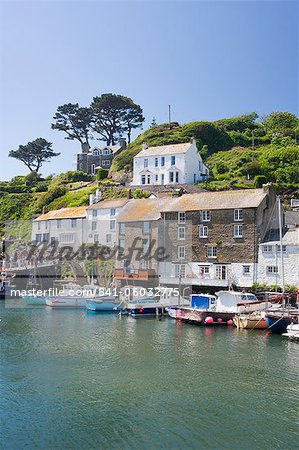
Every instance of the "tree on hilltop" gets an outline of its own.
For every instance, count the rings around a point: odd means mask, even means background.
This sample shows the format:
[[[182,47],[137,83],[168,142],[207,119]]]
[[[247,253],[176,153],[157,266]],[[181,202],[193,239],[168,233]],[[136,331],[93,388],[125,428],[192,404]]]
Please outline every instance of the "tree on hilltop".
[[[298,131],[299,125],[299,119],[294,114],[287,112],[274,112],[269,115],[263,120],[263,124],[269,133],[279,133],[283,135],[283,136],[292,135]]]
[[[110,93],[108,93],[93,98],[93,102],[91,103],[92,123],[92,129],[99,134],[101,140],[106,141],[106,145],[115,145],[121,135],[127,132],[128,141],[130,142],[132,129],[141,128],[144,119],[141,107],[134,103],[132,99],[127,97]]]
[[[64,139],[73,140],[78,140],[81,144],[82,149],[87,144],[90,148],[89,141],[92,137],[90,133],[91,131],[91,109],[84,107],[79,107],[78,103],[74,104],[68,103],[57,108],[57,111],[53,118],[56,122],[51,124],[51,129],[56,129],[63,132],[67,135]]]
[[[31,172],[38,172],[44,162],[47,162],[53,157],[60,155],[60,153],[53,152],[52,148],[52,144],[43,138],[38,138],[33,141],[29,142],[25,145],[20,145],[17,150],[11,150],[9,153],[9,157],[12,157],[21,161],[28,167]]]

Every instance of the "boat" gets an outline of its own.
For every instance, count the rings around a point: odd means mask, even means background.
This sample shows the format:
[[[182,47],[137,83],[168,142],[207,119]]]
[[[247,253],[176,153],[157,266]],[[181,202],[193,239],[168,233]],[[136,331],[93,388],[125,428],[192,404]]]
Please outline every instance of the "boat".
[[[87,285],[82,287],[82,286],[70,283],[71,284],[63,284],[59,291],[56,289],[55,295],[47,296],[45,298],[46,305],[55,308],[86,308],[86,299],[94,299],[95,295],[96,286],[92,286]]]
[[[287,327],[293,323],[298,324],[298,309],[294,308],[290,309],[283,309],[282,311],[272,312],[267,312],[265,316],[267,325],[267,327],[272,333],[277,334],[282,334],[287,331]]]
[[[119,295],[120,299],[120,303],[123,307],[124,313],[134,317],[147,316],[147,317],[160,316],[165,313],[165,304],[160,301],[160,296],[156,296],[151,292],[146,289],[146,288],[128,285],[122,288]]]
[[[171,309],[168,313],[170,316],[183,321],[193,323],[200,325],[233,325],[233,319],[236,313],[245,312],[252,312],[264,307],[265,302],[259,301],[254,294],[235,291],[220,291],[215,294],[217,295],[203,294],[191,294],[191,306],[187,307],[184,306],[176,309]]]
[[[16,286],[11,284],[11,279],[3,278],[0,284],[0,299],[4,300],[9,298],[18,298],[18,297],[14,292],[14,291],[16,288]]]
[[[104,296],[99,296],[91,299],[87,299],[86,302],[86,308],[88,311],[97,312],[118,312],[123,310],[123,308],[119,301],[117,296],[109,295],[102,295]]]
[[[262,313],[257,313],[238,315],[234,316],[233,321],[235,326],[239,329],[266,329],[267,325],[265,317],[265,313],[261,312]]]
[[[283,333],[282,336],[288,337],[292,339],[299,339],[299,324],[297,323],[291,323],[291,324],[287,326],[286,333]]]

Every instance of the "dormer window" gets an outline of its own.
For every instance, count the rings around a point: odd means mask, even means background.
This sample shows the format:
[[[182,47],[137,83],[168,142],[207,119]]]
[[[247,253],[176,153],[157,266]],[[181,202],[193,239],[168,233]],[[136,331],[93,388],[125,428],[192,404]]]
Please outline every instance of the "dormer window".
[[[99,156],[99,150],[94,150],[93,152],[93,156]]]

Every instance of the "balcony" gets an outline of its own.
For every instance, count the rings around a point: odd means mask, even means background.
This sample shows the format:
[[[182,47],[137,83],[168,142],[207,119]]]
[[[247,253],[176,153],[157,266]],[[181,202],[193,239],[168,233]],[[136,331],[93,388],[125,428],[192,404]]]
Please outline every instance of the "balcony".
[[[156,277],[156,273],[154,269],[115,269],[114,272],[114,278],[119,279],[125,279],[125,280],[129,279],[133,279],[144,280],[144,281],[152,279]]]

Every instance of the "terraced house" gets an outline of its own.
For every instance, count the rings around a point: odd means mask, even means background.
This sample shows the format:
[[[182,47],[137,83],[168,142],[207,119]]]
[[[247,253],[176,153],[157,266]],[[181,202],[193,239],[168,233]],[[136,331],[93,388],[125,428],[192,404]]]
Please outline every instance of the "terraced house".
[[[137,280],[154,278],[162,284],[169,285],[180,284],[200,289],[205,286],[218,288],[233,285],[246,288],[257,281],[259,243],[263,241],[269,228],[277,225],[271,223],[276,200],[275,192],[266,186],[262,189],[216,192],[204,192],[196,194],[187,194],[177,198],[171,198],[131,201],[118,218],[119,227],[123,230],[122,245],[124,254],[129,257],[117,262],[116,278],[122,279],[131,278]],[[159,246],[165,249],[165,258],[158,260],[153,256]],[[141,241],[141,250],[136,248],[132,255],[133,237],[139,237]],[[152,239],[156,240],[155,245],[147,252]],[[150,262],[144,263],[142,255],[146,255]],[[143,230],[150,230],[148,237]],[[139,255],[139,261],[134,255]]]

